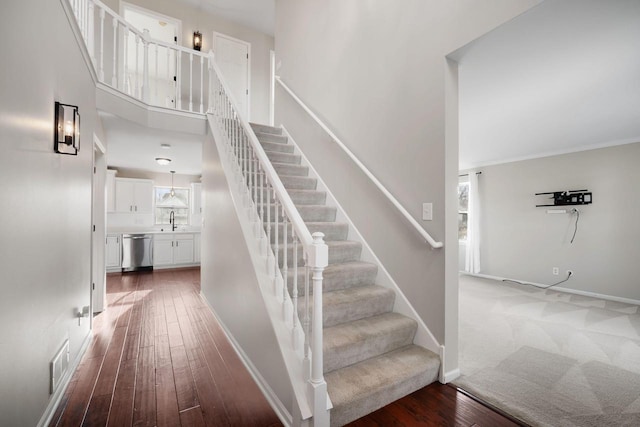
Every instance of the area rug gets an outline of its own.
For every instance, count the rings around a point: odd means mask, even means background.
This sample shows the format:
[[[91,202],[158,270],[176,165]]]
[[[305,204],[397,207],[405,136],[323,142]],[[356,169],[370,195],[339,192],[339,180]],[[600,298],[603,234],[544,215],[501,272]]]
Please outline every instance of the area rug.
[[[524,286],[465,276],[460,276],[460,364],[462,376],[453,383],[532,426],[640,426],[640,311],[638,306]]]

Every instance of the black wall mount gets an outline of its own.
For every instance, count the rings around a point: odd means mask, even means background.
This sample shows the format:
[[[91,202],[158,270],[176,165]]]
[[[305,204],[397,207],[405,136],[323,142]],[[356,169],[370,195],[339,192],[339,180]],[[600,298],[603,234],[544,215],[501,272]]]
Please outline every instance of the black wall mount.
[[[584,205],[592,203],[592,193],[587,190],[573,190],[569,191],[560,191],[539,193],[535,193],[536,196],[543,195],[552,195],[548,198],[554,201],[552,204],[539,204],[535,207],[563,206],[572,205]]]

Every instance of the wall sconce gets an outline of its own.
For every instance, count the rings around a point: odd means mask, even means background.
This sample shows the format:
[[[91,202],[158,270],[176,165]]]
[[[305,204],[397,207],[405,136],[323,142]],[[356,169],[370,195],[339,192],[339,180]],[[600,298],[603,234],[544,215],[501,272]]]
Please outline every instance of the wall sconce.
[[[202,46],[202,35],[199,31],[195,31],[193,34],[193,46],[194,50],[200,51]]]
[[[54,152],[67,155],[77,155],[80,148],[80,117],[77,106],[69,105],[55,102],[55,118],[54,141]]]

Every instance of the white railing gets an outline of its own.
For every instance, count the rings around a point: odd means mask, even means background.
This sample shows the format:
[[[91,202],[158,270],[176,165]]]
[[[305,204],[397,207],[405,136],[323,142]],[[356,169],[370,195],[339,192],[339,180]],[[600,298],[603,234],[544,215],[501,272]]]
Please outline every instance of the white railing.
[[[209,110],[218,128],[226,138],[227,153],[237,167],[237,174],[251,206],[250,213],[256,223],[265,227],[256,231],[257,238],[267,254],[266,258],[272,279],[273,291],[282,304],[283,320],[291,327],[291,344],[296,351],[301,349],[304,378],[308,385],[307,397],[315,426],[324,426],[329,424],[329,413],[327,409],[327,388],[323,373],[323,340],[322,273],[328,262],[328,247],[324,242],[322,233],[311,234],[295,206],[248,122],[242,117],[217,65],[211,60],[211,89]],[[298,272],[304,272],[304,298],[302,302],[302,322],[299,318]],[[313,283],[311,293],[309,285],[309,272]]]
[[[435,240],[409,213],[400,203],[351,151],[316,115],[281,79],[279,76],[276,76],[276,80],[285,90],[307,113],[332,139],[351,159],[376,186],[426,241],[430,244],[432,248],[443,248],[443,243]]]
[[[204,65],[212,55],[151,38],[146,30],[142,31],[133,27],[119,15],[99,0],[69,0],[72,9],[86,45],[100,83],[150,105],[203,114],[208,103],[209,68]]]

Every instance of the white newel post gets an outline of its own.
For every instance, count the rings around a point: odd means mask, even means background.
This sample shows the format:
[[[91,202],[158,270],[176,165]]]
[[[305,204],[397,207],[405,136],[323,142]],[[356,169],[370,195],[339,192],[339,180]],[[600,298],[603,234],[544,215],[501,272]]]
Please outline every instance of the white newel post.
[[[322,275],[325,268],[328,264],[328,247],[323,241],[324,233],[317,232],[312,234],[313,242],[309,252],[309,264],[312,272],[313,292],[312,344],[312,362],[311,377],[309,381],[309,386],[310,396],[313,401],[309,403],[313,409],[313,422],[315,427],[325,426],[329,426],[329,412],[327,409],[327,386],[323,374],[323,321],[322,298]]]
[[[150,37],[148,29],[144,29],[143,32],[142,43],[143,41],[143,74],[142,95],[142,99],[145,103],[149,104],[149,47],[149,41]]]

